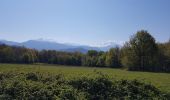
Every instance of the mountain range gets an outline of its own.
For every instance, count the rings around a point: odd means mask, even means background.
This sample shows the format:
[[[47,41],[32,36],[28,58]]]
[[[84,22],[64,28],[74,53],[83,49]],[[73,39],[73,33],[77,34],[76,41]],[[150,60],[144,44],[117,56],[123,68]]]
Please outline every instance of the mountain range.
[[[9,45],[12,46],[23,46],[25,47],[34,49],[39,50],[44,50],[42,49],[49,50],[55,50],[62,51],[73,52],[77,51],[80,52],[85,53],[89,50],[105,51],[106,51],[113,47],[120,46],[112,42],[109,43],[109,45],[107,45],[99,47],[84,45],[77,45],[73,44],[61,43],[54,42],[43,40],[29,40],[24,42],[18,43],[20,42],[16,42],[4,40],[0,40],[0,43],[3,44]]]

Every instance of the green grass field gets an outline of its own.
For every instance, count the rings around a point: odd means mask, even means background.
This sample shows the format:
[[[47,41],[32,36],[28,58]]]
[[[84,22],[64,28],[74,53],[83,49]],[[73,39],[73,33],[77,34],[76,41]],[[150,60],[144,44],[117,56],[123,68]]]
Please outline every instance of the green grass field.
[[[62,73],[64,74],[66,78],[71,78],[85,76],[91,77],[95,76],[95,72],[101,72],[105,74],[109,75],[109,77],[113,77],[117,79],[135,79],[142,80],[146,82],[148,82],[154,85],[162,91],[170,93],[170,74],[166,73],[160,73],[146,72],[142,72],[128,71],[119,69],[105,68],[94,68],[84,67],[66,66],[57,65],[39,64],[30,65],[22,64],[0,64],[0,72],[6,72],[10,71],[21,72],[35,72],[39,71],[42,72],[46,72],[55,74]]]

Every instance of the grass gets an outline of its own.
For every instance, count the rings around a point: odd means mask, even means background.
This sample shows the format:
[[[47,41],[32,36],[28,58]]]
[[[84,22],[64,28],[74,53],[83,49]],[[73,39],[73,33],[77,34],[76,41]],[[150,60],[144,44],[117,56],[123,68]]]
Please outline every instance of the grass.
[[[7,72],[12,71],[25,73],[26,72],[36,72],[38,71],[46,73],[45,72],[56,74],[57,73],[63,73],[66,78],[71,78],[85,76],[91,77],[95,76],[94,71],[101,72],[115,78],[120,79],[130,79],[128,80],[135,79],[141,80],[147,82],[148,82],[154,85],[162,91],[170,93],[170,74],[166,73],[160,73],[146,72],[142,72],[128,71],[120,69],[104,68],[94,68],[84,67],[66,66],[57,65],[39,64],[28,65],[24,64],[0,64],[0,72]]]

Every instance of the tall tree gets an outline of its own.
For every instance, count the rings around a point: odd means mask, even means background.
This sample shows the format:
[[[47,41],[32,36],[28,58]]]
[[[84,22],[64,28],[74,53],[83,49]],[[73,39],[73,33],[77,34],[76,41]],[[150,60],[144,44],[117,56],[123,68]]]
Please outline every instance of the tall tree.
[[[170,72],[170,41],[165,43],[160,43],[158,44],[159,50],[159,62],[161,66],[160,70],[162,71],[169,72]]]
[[[106,66],[110,67],[114,67],[115,68],[120,67],[120,51],[118,47],[114,48],[112,48],[107,52],[106,57]]]
[[[157,70],[158,62],[158,57],[157,52],[158,54],[158,48],[156,42],[155,44],[155,39],[146,31],[144,30],[140,30],[142,31],[138,31],[133,37],[132,36],[129,42],[126,46],[126,51],[127,49],[125,57],[127,61],[125,62],[124,63],[125,66],[129,66],[127,67],[131,70],[140,70],[155,71]]]

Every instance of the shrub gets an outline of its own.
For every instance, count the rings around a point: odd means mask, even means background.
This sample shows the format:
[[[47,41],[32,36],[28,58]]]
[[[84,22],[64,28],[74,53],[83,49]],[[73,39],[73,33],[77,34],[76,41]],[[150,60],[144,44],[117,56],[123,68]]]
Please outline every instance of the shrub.
[[[109,78],[108,76],[98,72],[95,77],[82,77],[69,80],[65,79],[62,74],[52,75],[54,74],[44,73],[33,72],[29,73],[16,73],[12,72],[14,73],[1,73],[0,76],[1,77],[0,84],[0,99],[5,100],[9,100],[13,99],[20,100],[24,99],[29,100],[53,100],[57,99],[68,100],[109,100],[117,99],[126,100],[141,99],[145,100],[162,99],[168,99],[163,93],[153,86],[154,85],[144,83],[137,80],[117,80]]]
[[[69,84],[70,84],[75,88],[82,92],[86,92],[88,95],[87,94],[88,99],[93,100],[106,100],[121,99],[131,100],[138,99],[136,100],[143,99],[143,100],[150,99],[166,99],[165,95],[163,93],[153,86],[154,85],[144,83],[137,80],[131,80],[133,81],[127,80],[112,80],[108,78],[108,77],[104,75],[103,77],[103,75],[96,78],[89,78],[85,77],[75,80],[77,79],[71,80]]]
[[[37,81],[38,79],[38,78],[37,74],[33,73],[29,73],[27,74],[26,75],[26,79],[28,80]]]

